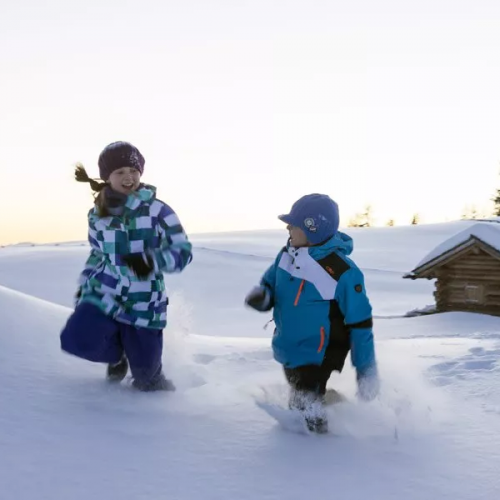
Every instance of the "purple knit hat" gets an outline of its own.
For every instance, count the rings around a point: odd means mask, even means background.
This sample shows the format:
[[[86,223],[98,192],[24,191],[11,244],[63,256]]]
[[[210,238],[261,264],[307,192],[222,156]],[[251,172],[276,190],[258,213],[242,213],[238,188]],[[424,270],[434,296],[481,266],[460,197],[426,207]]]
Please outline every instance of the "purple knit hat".
[[[137,169],[142,175],[144,170],[145,159],[137,148],[128,142],[120,141],[109,144],[104,148],[99,157],[98,162],[100,177],[104,182],[108,180],[112,172],[123,167],[132,167]]]

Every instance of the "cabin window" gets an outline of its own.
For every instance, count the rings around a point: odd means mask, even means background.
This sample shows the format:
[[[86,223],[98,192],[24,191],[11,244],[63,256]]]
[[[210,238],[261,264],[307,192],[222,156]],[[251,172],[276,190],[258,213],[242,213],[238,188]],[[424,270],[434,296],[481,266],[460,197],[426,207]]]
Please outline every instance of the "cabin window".
[[[465,299],[467,303],[478,303],[482,302],[483,292],[483,288],[482,286],[474,285],[467,285],[465,288]]]

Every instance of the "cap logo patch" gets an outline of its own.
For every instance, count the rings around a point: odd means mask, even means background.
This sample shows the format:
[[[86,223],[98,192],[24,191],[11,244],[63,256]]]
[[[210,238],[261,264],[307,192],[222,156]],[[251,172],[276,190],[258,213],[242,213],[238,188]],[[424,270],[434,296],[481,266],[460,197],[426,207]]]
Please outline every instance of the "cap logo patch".
[[[304,226],[307,227],[305,228],[311,232],[316,232],[317,230],[317,228],[315,222],[313,218],[306,218],[304,222]]]

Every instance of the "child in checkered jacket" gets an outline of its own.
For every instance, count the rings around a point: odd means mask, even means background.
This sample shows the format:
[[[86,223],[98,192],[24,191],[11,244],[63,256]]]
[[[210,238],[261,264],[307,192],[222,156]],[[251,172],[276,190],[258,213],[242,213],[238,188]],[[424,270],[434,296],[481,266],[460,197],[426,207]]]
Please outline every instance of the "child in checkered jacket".
[[[68,320],[60,336],[61,348],[68,353],[93,362],[107,363],[107,379],[118,383],[124,379],[130,366],[134,387],[142,391],[175,390],[173,383],[165,377],[162,368],[163,330],[166,326],[167,298],[163,273],[179,273],[192,261],[192,248],[177,216],[169,206],[156,198],[156,187],[141,182],[145,160],[137,148],[127,142],[116,142],[107,146],[100,155],[98,160],[101,182],[89,178],[83,166],[76,166],[75,179],[80,182],[88,182],[96,193],[95,205],[88,213],[90,253],[79,281],[75,310]]]

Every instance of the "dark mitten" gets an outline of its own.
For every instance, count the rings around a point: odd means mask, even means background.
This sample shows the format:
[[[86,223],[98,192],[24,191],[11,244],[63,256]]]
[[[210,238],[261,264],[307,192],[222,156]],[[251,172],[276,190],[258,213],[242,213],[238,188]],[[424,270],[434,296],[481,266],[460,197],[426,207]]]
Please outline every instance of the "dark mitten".
[[[266,288],[261,286],[262,287],[256,287],[246,296],[245,302],[248,306],[258,311],[263,312],[269,311],[272,307],[271,294]]]
[[[143,253],[136,254],[130,254],[123,256],[123,260],[125,263],[139,278],[144,279],[148,277],[151,273],[153,269],[152,257]]]

